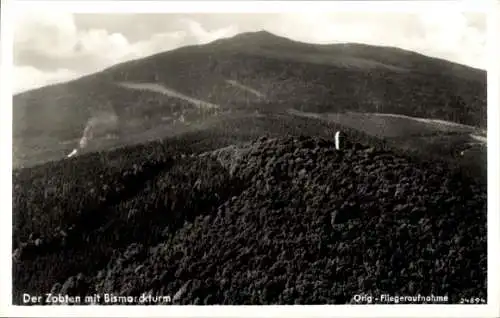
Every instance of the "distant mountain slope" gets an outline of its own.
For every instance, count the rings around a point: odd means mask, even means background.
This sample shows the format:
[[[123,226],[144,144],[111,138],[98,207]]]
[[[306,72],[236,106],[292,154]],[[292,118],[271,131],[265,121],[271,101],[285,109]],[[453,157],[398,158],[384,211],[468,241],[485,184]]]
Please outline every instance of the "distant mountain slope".
[[[85,128],[102,116],[115,116],[117,120],[109,122],[101,120],[99,132],[93,133],[94,139],[111,134],[119,137],[114,145],[127,142],[121,140],[156,127],[177,125],[182,127],[221,113],[240,111],[280,113],[290,108],[311,112],[337,112],[341,111],[382,112],[453,121],[486,128],[486,72],[395,48],[350,44],[315,45],[297,42],[265,32],[242,34],[203,45],[185,47],[113,66],[103,71],[70,82],[37,89],[14,96],[13,123],[14,147],[14,165],[29,165],[62,158],[75,148]],[[158,85],[187,98],[163,94],[149,90],[132,89],[142,83]],[[189,99],[221,106],[218,110],[201,111]],[[94,143],[96,150],[106,146]],[[119,83],[130,83],[128,88]]]

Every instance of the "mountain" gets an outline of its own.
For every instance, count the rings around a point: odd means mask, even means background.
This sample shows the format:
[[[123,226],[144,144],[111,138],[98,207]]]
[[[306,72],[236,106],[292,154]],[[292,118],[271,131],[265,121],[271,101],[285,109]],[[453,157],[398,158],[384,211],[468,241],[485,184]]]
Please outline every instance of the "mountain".
[[[313,113],[366,112],[389,113],[450,121],[486,129],[486,75],[483,71],[396,48],[371,46],[362,44],[342,44],[320,45],[298,42],[263,31],[241,34],[204,45],[190,46],[119,64],[100,72],[65,83],[45,87],[15,95],[13,99],[13,134],[14,138],[13,161],[15,166],[30,166],[66,157],[72,150],[79,148],[78,143],[84,139],[85,151],[94,151],[176,135],[204,127],[222,117],[285,113],[290,110]]]
[[[14,96],[14,162],[19,167],[13,171],[13,240],[12,253],[13,303],[23,305],[23,293],[80,296],[111,294],[117,296],[114,302],[143,303],[163,301],[176,304],[344,304],[357,302],[353,295],[367,294],[366,302],[379,303],[378,295],[425,295],[444,296],[438,302],[456,304],[473,294],[480,303],[486,302],[487,253],[486,216],[486,72],[398,49],[354,44],[314,45],[296,42],[264,32],[242,34],[203,45],[186,47],[118,65],[70,82],[38,89]],[[344,149],[335,148],[334,136],[339,129],[348,137]]]

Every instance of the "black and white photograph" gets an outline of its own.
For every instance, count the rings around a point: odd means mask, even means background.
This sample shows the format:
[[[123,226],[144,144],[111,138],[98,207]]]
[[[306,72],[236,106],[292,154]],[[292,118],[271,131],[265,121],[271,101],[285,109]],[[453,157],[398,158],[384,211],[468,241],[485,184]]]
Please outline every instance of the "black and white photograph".
[[[367,9],[307,10],[286,11],[201,10],[141,11],[119,11],[69,11],[18,0],[12,20],[12,219],[11,247],[12,283],[11,303],[16,306],[108,306],[245,305],[487,305],[497,301],[488,295],[488,147],[487,6],[419,4],[418,9],[386,10],[367,5]],[[265,7],[265,0],[254,5]]]

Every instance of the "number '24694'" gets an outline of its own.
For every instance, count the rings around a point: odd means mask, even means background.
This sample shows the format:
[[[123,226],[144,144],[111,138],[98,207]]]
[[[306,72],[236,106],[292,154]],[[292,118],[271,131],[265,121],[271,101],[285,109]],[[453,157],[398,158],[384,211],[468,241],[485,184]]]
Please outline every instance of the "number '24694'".
[[[469,298],[460,298],[459,303],[462,304],[486,304],[486,299],[478,297],[471,297]]]

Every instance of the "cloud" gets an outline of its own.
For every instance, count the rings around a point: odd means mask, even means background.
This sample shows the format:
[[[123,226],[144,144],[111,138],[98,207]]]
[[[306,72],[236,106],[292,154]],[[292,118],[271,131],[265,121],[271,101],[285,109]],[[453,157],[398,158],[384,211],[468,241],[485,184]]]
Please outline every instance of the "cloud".
[[[47,11],[40,14],[36,12],[24,12],[16,17],[14,29],[14,50],[21,50],[28,49],[42,52],[48,56],[53,57],[59,57],[71,54],[76,40],[76,36],[78,32],[71,14],[52,12]]]
[[[439,12],[430,12],[420,16],[420,20],[425,36],[418,47],[421,51],[424,45],[431,54],[445,56],[449,59],[465,64],[486,69],[486,52],[485,48],[486,42],[486,29],[481,30],[474,20],[468,17],[465,13],[457,11],[450,11],[444,16]]]
[[[486,68],[485,46],[486,40],[485,26],[479,22],[485,20],[485,16],[474,16],[463,12],[451,10],[445,13],[429,11],[424,13],[404,14],[359,13],[351,14],[321,13],[307,14],[283,15],[268,24],[267,28],[272,32],[306,42],[321,43],[355,42],[376,45],[394,46],[419,52],[430,56],[439,57],[475,67]]]
[[[124,34],[117,32],[110,33],[105,29],[89,29],[79,30],[75,23],[74,15],[70,13],[25,12],[21,15],[15,26],[14,47],[15,70],[18,81],[16,92],[49,84],[73,78],[97,71],[114,64],[128,60],[138,58],[191,44],[204,44],[220,38],[232,36],[238,33],[236,27],[231,26],[209,31],[205,30],[200,23],[189,19],[182,19],[180,23],[185,26],[180,30],[155,33],[142,40],[131,43]],[[65,65],[66,69],[55,69],[46,70],[41,67],[36,67],[32,65],[40,64],[53,66],[58,63]],[[73,63],[74,71],[68,68]]]
[[[399,47],[481,68],[486,68],[485,52],[486,32],[484,15],[466,13],[451,9],[446,12],[405,13],[327,12],[296,14],[150,14],[77,14],[41,11],[21,13],[15,20],[14,54],[16,77],[19,83],[16,87],[22,90],[41,86],[95,72],[114,64],[187,45],[207,43],[220,38],[229,37],[241,32],[263,30],[301,41],[315,43],[355,42]]]
[[[59,69],[51,72],[47,71],[42,71],[32,66],[14,66],[14,81],[13,88],[15,92],[21,92],[30,89],[41,87],[47,85],[54,84],[67,81],[75,78],[82,75],[82,74],[66,69]]]
[[[213,41],[219,39],[233,36],[239,33],[237,27],[233,25],[226,27],[209,31],[205,30],[199,22],[189,19],[181,19],[182,22],[187,25],[188,32],[194,39],[197,44],[205,44]]]

